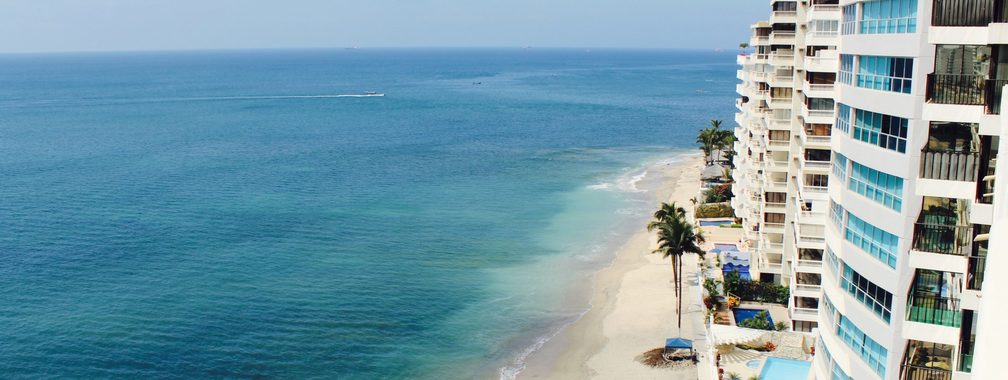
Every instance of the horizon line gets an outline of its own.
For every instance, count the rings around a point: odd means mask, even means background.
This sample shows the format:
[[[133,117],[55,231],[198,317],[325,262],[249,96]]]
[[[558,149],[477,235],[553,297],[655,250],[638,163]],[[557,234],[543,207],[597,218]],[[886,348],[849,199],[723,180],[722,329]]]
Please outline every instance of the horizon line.
[[[0,51],[0,56],[29,55],[95,54],[138,53],[173,53],[196,52],[230,52],[253,51],[342,50],[478,50],[589,50],[593,49],[604,50],[672,50],[695,51],[725,52],[738,49],[738,47],[730,48],[659,47],[619,47],[603,46],[599,47],[591,46],[578,47],[574,46],[530,46],[393,46],[350,46],[328,47],[276,47],[226,48],[179,48],[153,49],[89,50],[15,51]]]

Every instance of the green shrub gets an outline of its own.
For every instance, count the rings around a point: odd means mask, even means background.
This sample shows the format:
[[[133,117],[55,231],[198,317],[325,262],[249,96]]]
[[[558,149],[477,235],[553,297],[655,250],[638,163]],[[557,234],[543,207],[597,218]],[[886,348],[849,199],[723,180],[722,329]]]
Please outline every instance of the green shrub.
[[[734,196],[732,191],[731,184],[722,184],[706,190],[703,193],[704,203],[717,203],[724,202],[728,201]]]
[[[734,211],[730,204],[726,203],[711,203],[707,204],[701,204],[697,206],[695,216],[698,218],[719,218],[734,217]]]
[[[741,279],[737,271],[734,271],[724,274],[724,292],[737,296],[744,301],[775,303],[785,305],[787,305],[789,297],[789,291],[788,287],[773,283],[748,280]]]

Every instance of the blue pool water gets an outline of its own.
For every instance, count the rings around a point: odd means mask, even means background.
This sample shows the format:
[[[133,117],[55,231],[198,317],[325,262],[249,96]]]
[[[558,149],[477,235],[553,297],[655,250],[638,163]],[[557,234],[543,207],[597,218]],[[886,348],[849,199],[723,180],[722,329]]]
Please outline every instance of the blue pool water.
[[[811,366],[811,362],[771,357],[767,358],[760,375],[761,380],[803,380],[807,378]]]
[[[734,251],[738,251],[738,248],[736,244],[715,243],[714,245],[716,249],[718,249],[724,252]]]
[[[768,310],[760,309],[736,308],[732,309],[735,318],[736,324],[740,324],[744,320],[754,318],[758,312],[767,311]],[[767,318],[772,325],[773,323],[772,318],[768,312]]]
[[[735,53],[661,50],[435,49],[304,50],[22,55],[0,55],[0,372],[6,378],[290,378],[385,379],[494,378],[516,372],[532,348],[587,309],[591,274],[610,263],[613,249],[642,228],[655,206],[647,178],[638,180],[651,164],[669,162],[685,152],[695,155],[695,132],[720,118],[730,130],[735,98]],[[385,98],[334,97],[365,91],[383,91]]]
[[[719,226],[728,225],[733,223],[733,221],[729,220],[703,220],[699,221],[700,226]]]

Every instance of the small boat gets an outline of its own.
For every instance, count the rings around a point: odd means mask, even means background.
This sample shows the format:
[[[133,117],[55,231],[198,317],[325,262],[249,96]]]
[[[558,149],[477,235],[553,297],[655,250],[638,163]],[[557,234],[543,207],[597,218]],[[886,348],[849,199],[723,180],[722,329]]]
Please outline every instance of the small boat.
[[[380,93],[372,91],[368,91],[364,93],[365,96],[374,97],[384,97],[385,95],[384,93]]]

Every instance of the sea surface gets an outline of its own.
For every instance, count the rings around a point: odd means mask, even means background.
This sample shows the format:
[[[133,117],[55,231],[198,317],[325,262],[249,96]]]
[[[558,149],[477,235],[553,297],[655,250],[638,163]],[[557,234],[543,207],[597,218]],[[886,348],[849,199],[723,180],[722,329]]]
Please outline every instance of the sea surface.
[[[0,55],[0,378],[224,378],[455,379],[507,377],[520,370],[528,353],[586,310],[590,275],[613,260],[613,249],[639,228],[655,205],[641,181],[648,167],[671,164],[694,152],[694,133],[714,118],[733,123],[735,53],[662,50],[384,50],[364,49],[19,55]],[[337,97],[379,91],[385,97]]]

